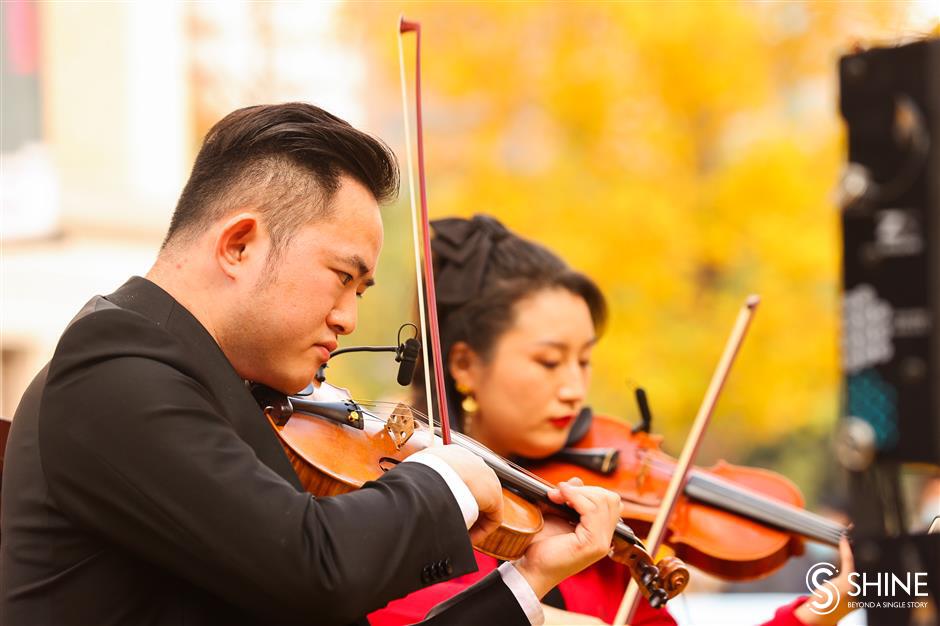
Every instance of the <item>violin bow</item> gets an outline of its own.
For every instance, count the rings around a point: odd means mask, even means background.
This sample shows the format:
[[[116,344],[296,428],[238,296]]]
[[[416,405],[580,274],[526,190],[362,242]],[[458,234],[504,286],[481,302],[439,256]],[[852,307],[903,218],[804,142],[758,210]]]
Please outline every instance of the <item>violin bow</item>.
[[[646,542],[649,553],[654,559],[662,543],[665,533],[667,523],[673,512],[713,412],[734,360],[739,351],[760,299],[758,295],[749,295],[741,309],[695,419],[689,436],[684,446]],[[631,580],[624,595],[613,623],[614,626],[623,626],[632,620],[640,599],[639,587],[635,581]]]
[[[434,417],[430,377],[426,364],[433,363],[442,441],[445,445],[450,443],[450,426],[444,381],[443,367],[430,242],[430,231],[426,187],[423,138],[420,53],[421,49],[421,23],[407,20],[403,15],[399,18],[398,41],[406,152],[414,248],[419,318],[422,336],[425,371],[425,389],[427,401],[427,412],[432,434],[430,446],[434,444],[433,430]],[[404,57],[404,33],[415,32],[416,41],[415,64],[415,112],[421,216],[421,235],[419,244],[418,223],[415,193],[414,172],[411,144],[411,134]],[[423,252],[424,262],[424,276],[422,280],[419,250]],[[428,358],[429,334],[433,361]],[[425,306],[425,297],[423,285],[427,292],[427,306]]]

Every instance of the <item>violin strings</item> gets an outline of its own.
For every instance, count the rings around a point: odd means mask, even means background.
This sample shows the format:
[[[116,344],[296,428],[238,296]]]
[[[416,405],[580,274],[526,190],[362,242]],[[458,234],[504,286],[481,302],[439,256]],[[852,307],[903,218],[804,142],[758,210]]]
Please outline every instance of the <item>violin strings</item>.
[[[729,483],[723,480],[693,470],[685,487],[686,494],[708,504],[750,517],[758,521],[828,543],[837,545],[844,530],[842,526],[809,512]],[[501,477],[512,485],[540,498],[547,499],[547,491],[555,486],[512,461],[498,455],[484,445],[461,433],[453,432],[453,442],[466,448],[478,455]],[[395,409],[400,403],[391,401],[358,401],[358,405]],[[427,426],[428,416],[419,410],[409,407],[419,422]],[[383,422],[388,419],[362,408],[362,412],[368,417]],[[665,464],[654,459],[651,464],[658,469],[664,469]],[[436,437],[440,428],[434,427]]]
[[[452,442],[462,446],[478,455],[499,475],[516,487],[522,489],[531,495],[546,499],[548,490],[555,486],[515,463],[498,455],[484,445],[461,433],[452,432]],[[412,407],[408,407],[419,421],[426,426],[428,422],[428,415]],[[357,404],[391,406],[398,406],[399,403],[390,401],[362,401]],[[434,430],[435,436],[439,436],[440,427],[435,425]]]
[[[548,489],[556,489],[556,486],[514,462],[497,454],[478,441],[462,433],[451,431],[451,442],[464,447],[479,456],[505,482],[529,495],[553,504],[548,497]],[[361,408],[362,405],[389,408],[397,407],[400,403],[387,400],[364,400],[356,402],[367,417],[384,422],[387,419]],[[642,543],[630,527],[622,521],[615,528],[615,533],[630,544],[644,549]],[[426,426],[428,421],[428,415],[412,407],[408,407],[419,421]],[[439,427],[434,427],[435,437],[438,437]]]
[[[514,462],[498,455],[481,443],[459,432],[452,432],[452,442],[461,446],[473,452],[479,456],[500,476],[510,482],[514,486],[542,499],[547,501],[547,492],[556,486]],[[397,406],[398,403],[387,401],[361,401],[357,404]],[[419,410],[409,407],[413,413],[422,423],[427,424],[428,416]],[[435,437],[439,431],[439,427],[435,427]],[[381,417],[370,414],[370,416],[382,419]]]
[[[720,479],[696,472],[689,480],[686,489],[690,496],[722,508],[728,508],[769,524],[829,543],[837,544],[843,531],[841,526],[815,514],[757,493],[750,492]]]
[[[685,489],[687,493],[693,478],[704,483],[698,486],[703,489],[696,495],[697,499],[720,508],[732,508],[735,512],[754,517],[760,521],[828,543],[838,545],[840,537],[847,531],[844,526],[811,512],[798,508],[791,504],[774,499],[696,470],[691,470]],[[663,461],[652,459],[650,465],[660,477],[672,477],[671,467]],[[738,506],[733,508],[726,506],[728,500],[734,501]],[[707,487],[713,488],[710,494]]]
[[[686,490],[690,496],[708,503],[746,515],[776,527],[795,532],[817,540],[836,545],[844,531],[841,526],[817,515],[767,497],[751,493],[741,493],[739,487],[731,485],[713,477],[697,475],[690,477]]]
[[[804,535],[837,544],[844,530],[840,525],[811,512],[757,493],[751,493],[718,478],[696,473],[694,479],[701,482],[714,492],[739,503],[744,507],[751,507],[764,514],[763,521],[789,529],[798,530]]]

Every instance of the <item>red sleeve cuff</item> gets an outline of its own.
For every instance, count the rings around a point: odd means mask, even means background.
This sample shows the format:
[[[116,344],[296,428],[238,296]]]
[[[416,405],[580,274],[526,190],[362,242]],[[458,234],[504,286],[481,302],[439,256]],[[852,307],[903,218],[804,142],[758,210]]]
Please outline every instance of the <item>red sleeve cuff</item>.
[[[796,609],[809,600],[809,596],[801,596],[792,602],[777,609],[774,616],[771,620],[765,622],[760,626],[805,626],[807,625],[795,616]]]

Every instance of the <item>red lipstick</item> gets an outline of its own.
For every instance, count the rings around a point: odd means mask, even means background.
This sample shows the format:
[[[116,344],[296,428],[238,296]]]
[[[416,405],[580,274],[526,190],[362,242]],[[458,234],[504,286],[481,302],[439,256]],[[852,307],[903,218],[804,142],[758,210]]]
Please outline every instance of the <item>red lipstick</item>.
[[[555,428],[562,429],[568,426],[573,419],[574,415],[568,415],[566,416],[550,418],[549,417],[549,421]]]

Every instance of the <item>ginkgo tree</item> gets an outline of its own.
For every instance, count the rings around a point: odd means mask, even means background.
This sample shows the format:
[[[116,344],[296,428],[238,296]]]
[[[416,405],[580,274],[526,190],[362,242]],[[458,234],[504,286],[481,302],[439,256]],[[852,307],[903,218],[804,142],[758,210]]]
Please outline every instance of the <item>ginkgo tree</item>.
[[[658,431],[666,435],[667,448],[677,452],[699,404],[737,312],[748,293],[760,293],[763,302],[714,416],[704,447],[706,460],[721,456],[741,462],[756,445],[784,444],[795,431],[824,442],[839,413],[840,232],[833,192],[844,160],[844,136],[837,110],[837,59],[858,43],[895,37],[909,10],[903,3],[679,3],[642,3],[351,3],[344,8],[344,22],[370,60],[369,95],[376,127],[388,129],[387,137],[401,136],[397,43],[393,33],[400,12],[422,23],[425,135],[432,217],[489,212],[520,233],[545,244],[597,280],[609,298],[611,318],[595,354],[591,400],[596,411],[636,419],[632,385],[642,385],[650,396]]]

